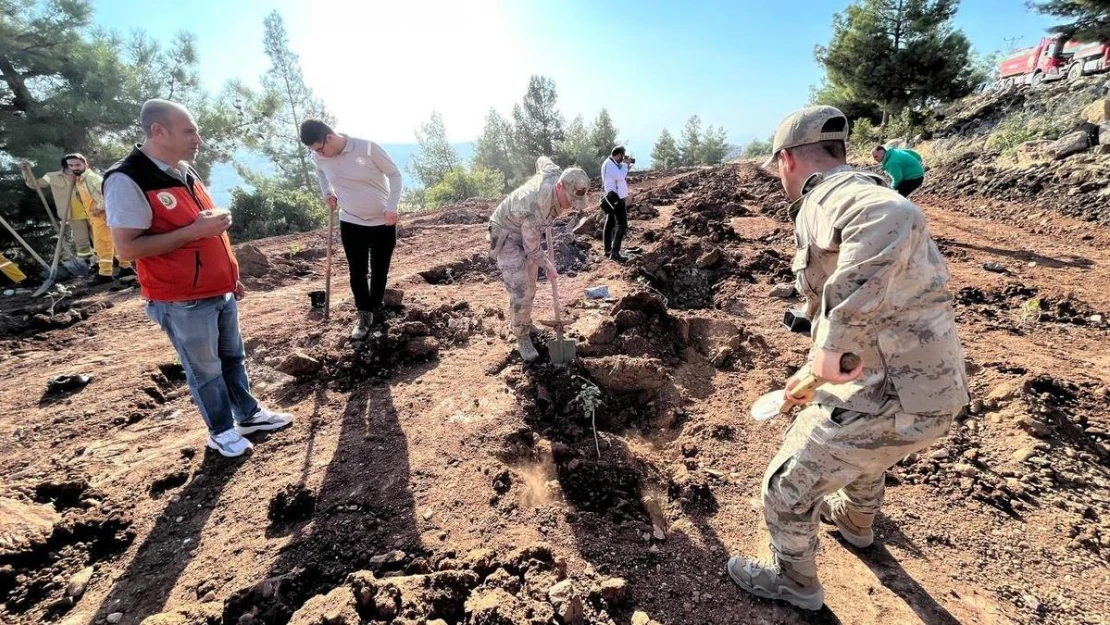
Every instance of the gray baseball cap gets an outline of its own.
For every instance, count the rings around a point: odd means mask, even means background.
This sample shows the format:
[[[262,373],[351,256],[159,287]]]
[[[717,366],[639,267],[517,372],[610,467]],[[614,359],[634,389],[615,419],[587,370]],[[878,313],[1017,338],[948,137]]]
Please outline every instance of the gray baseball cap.
[[[563,183],[563,187],[572,206],[575,210],[585,210],[587,207],[587,194],[590,182],[589,176],[585,173],[583,169],[576,167],[572,167],[565,170],[560,176],[559,181]]]
[[[781,150],[831,140],[847,141],[849,132],[847,118],[839,109],[831,106],[821,105],[804,108],[791,114],[779,124],[773,138],[771,155],[762,167],[772,166]]]

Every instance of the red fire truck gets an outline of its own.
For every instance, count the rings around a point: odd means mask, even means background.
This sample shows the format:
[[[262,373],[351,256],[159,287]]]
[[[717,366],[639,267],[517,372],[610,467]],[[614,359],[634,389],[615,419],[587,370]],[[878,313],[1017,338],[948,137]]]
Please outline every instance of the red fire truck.
[[[1048,37],[1042,39],[1037,46],[1013,52],[999,62],[997,87],[1004,88],[1017,84],[1030,84],[1035,85],[1048,81],[1064,79],[1075,79],[1081,76],[1110,69],[1110,43],[1090,43],[1064,39],[1060,37]]]

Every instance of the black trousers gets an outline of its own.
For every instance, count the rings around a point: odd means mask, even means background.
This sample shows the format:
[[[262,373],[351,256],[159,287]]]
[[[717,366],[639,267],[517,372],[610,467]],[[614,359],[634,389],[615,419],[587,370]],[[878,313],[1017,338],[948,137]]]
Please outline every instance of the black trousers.
[[[908,198],[910,194],[919,188],[923,184],[924,178],[920,177],[918,178],[908,179],[900,182],[895,189],[900,195]]]
[[[354,297],[356,308],[360,311],[376,311],[382,308],[392,255],[396,245],[396,226],[366,226],[340,221],[341,239],[349,267],[351,289]]]
[[[612,202],[612,208],[610,212],[606,214],[603,232],[603,239],[606,257],[615,254],[619,254],[621,243],[627,231],[627,212],[625,199],[619,199],[615,202]]]

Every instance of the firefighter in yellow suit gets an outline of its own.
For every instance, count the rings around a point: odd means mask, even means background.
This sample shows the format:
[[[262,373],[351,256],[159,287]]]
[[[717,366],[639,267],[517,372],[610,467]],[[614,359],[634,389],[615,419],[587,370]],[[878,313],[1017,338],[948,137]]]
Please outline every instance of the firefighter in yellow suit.
[[[67,154],[62,160],[63,170],[55,172],[50,172],[37,179],[26,175],[30,168],[24,169],[27,187],[51,188],[59,218],[64,216],[65,201],[70,201],[70,221],[78,256],[87,257],[94,251],[98,259],[98,271],[97,282],[104,283],[113,281],[113,269],[114,247],[111,231],[107,223],[102,192],[102,177],[89,168],[86,158],[80,154]],[[120,278],[135,276],[130,261],[120,260]],[[73,187],[72,195],[66,199],[66,189]]]

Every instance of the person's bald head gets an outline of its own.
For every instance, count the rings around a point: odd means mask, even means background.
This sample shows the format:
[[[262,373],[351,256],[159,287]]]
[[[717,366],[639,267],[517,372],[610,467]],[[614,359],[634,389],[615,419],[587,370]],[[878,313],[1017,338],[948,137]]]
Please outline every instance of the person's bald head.
[[[171,127],[175,121],[185,118],[191,119],[191,115],[186,107],[178,103],[161,99],[150,99],[143,104],[140,114],[140,122],[146,137],[152,137],[154,125],[159,124],[165,127]]]
[[[182,160],[191,161],[195,159],[201,143],[199,130],[189,110],[179,103],[161,99],[152,99],[143,104],[140,114],[140,123],[146,138],[143,148],[156,158],[172,164]]]

